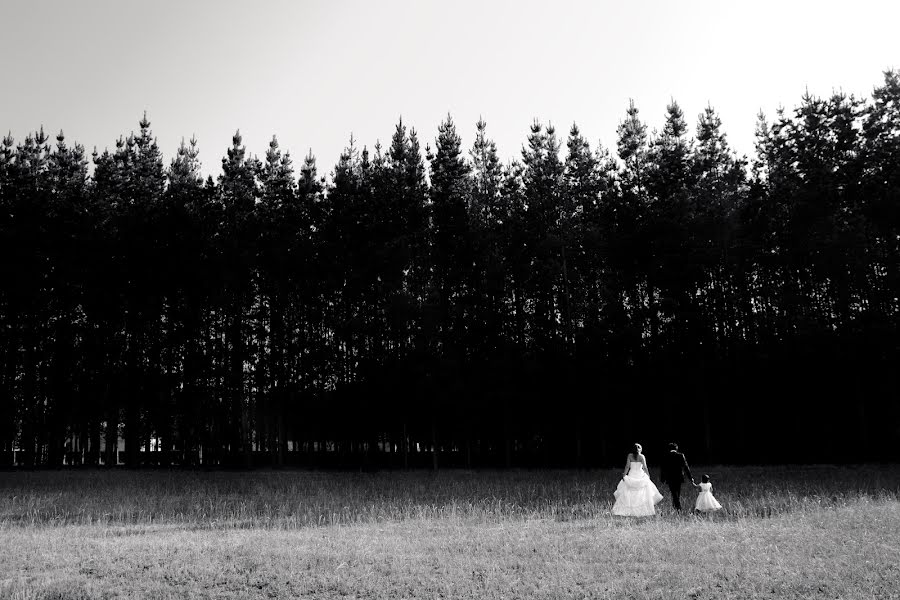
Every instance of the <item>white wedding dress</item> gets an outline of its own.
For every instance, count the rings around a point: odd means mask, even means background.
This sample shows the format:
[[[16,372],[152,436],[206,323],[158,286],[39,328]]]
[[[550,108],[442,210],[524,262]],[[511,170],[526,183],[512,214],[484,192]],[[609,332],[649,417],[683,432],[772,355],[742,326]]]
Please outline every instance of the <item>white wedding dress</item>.
[[[619,483],[614,493],[615,499],[612,514],[622,516],[650,516],[655,514],[655,505],[664,498],[644,470],[641,462],[632,461],[628,472]]]

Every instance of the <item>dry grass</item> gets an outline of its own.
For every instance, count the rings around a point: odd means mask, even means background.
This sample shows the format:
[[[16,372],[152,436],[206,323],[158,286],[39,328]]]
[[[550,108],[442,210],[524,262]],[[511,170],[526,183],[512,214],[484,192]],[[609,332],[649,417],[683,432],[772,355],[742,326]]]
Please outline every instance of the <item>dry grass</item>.
[[[287,529],[312,526],[385,522],[453,517],[485,522],[539,518],[563,521],[608,516],[620,469],[597,471],[445,471],[434,474],[427,472],[341,473],[294,471],[244,472],[118,471],[48,471],[4,473],[0,478],[0,525],[22,524],[33,525],[135,525],[174,524],[199,528],[258,527]],[[726,509],[719,518],[766,517],[813,508],[842,506],[862,499],[900,499],[900,468],[893,466],[836,467],[831,466],[785,467],[710,467],[694,471],[711,474],[715,495]],[[696,492],[687,484],[683,490],[683,499],[692,504]],[[670,513],[668,498],[661,505],[662,514]]]
[[[710,518],[672,515],[666,507],[659,517],[639,520],[617,519],[608,514],[617,472],[387,473],[374,475],[291,472],[267,473],[183,473],[113,472],[4,473],[0,480],[0,598],[260,598],[283,597],[329,598],[900,598],[900,469],[892,467],[838,468],[708,468],[725,511]]]

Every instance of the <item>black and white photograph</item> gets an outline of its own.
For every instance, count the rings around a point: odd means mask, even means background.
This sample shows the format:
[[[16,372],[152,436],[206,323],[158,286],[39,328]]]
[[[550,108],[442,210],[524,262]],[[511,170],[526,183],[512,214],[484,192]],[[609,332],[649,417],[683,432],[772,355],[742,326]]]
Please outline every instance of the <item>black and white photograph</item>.
[[[0,600],[190,599],[900,600],[900,2],[648,0],[158,0],[0,0]]]

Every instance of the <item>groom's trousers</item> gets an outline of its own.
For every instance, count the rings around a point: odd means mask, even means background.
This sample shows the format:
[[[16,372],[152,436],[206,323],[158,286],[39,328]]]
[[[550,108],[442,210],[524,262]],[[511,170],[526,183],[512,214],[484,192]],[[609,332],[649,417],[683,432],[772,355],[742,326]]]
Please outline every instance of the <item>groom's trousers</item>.
[[[682,481],[668,481],[667,484],[670,490],[672,497],[673,507],[677,510],[681,510],[680,496]]]

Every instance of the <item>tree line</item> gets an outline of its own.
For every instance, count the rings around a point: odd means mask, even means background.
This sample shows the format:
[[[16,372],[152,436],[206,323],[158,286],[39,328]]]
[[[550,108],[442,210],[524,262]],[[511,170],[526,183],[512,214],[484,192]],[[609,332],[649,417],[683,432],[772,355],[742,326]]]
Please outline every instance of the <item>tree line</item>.
[[[428,467],[459,466],[597,466],[620,462],[627,444],[639,440],[652,451],[676,438],[693,459],[712,462],[825,461],[897,459],[900,430],[897,389],[900,240],[900,73],[889,70],[870,97],[804,95],[794,110],[779,109],[771,121],[759,114],[754,157],[739,157],[729,146],[718,114],[708,106],[691,127],[676,101],[669,103],[661,130],[650,130],[633,102],[627,108],[613,148],[592,147],[574,124],[564,141],[552,125],[532,124],[519,159],[503,164],[482,119],[468,148],[449,115],[424,150],[416,130],[398,122],[388,146],[361,147],[352,139],[326,180],[311,153],[297,167],[274,136],[263,158],[250,155],[236,132],[217,178],[202,175],[197,140],[184,141],[166,166],[145,114],[136,131],[89,159],[83,146],[37,131],[18,143],[6,135],[0,150],[0,464],[25,466],[102,465]]]

